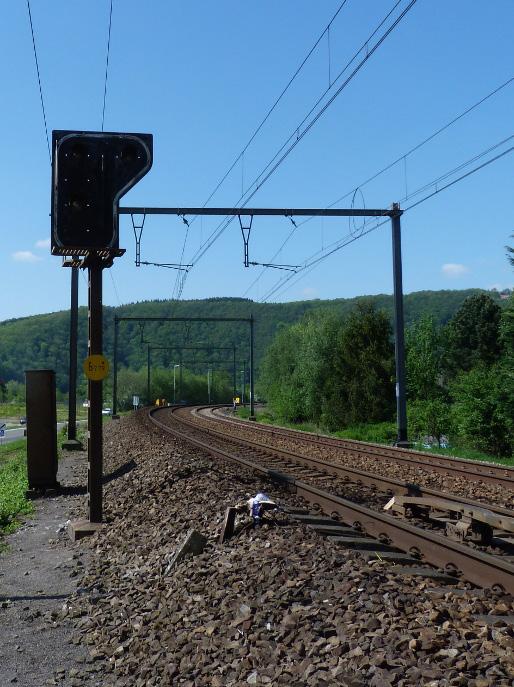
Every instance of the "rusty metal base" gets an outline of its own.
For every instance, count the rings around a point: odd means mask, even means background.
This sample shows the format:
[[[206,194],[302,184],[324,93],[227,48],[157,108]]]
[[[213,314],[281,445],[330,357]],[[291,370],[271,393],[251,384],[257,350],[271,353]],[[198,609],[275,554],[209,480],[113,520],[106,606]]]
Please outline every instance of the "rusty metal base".
[[[61,448],[65,450],[72,451],[79,451],[84,449],[83,445],[79,440],[75,439],[65,440],[61,445]]]
[[[33,500],[47,496],[54,496],[58,494],[60,487],[60,483],[56,481],[55,483],[43,486],[31,486],[26,490],[25,495],[26,500]]]
[[[75,521],[69,523],[67,530],[69,536],[72,541],[77,541],[87,536],[93,535],[103,527],[103,523],[95,523],[84,519]]]

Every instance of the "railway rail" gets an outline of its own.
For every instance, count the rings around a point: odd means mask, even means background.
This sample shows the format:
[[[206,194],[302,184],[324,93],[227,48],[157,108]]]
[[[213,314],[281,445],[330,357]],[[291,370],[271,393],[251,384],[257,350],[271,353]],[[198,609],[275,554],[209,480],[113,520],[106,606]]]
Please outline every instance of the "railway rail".
[[[287,486],[308,503],[319,508],[333,518],[340,518],[352,527],[354,534],[360,532],[377,539],[376,549],[381,550],[379,545],[393,545],[397,550],[413,553],[422,560],[482,587],[500,588],[509,593],[514,593],[514,564],[508,556],[493,555],[466,544],[462,541],[458,541],[384,512],[346,499],[330,491],[330,480],[339,477],[351,481],[369,479],[371,487],[398,495],[402,508],[411,508],[413,498],[420,508],[426,507],[426,500],[439,501],[434,507],[441,509],[441,501],[445,499],[459,516],[480,534],[481,527],[501,528],[502,519],[514,527],[511,510],[492,506],[487,509],[480,503],[403,483],[371,474],[358,476],[354,470],[350,476],[346,467],[342,473],[340,467],[243,438],[224,434],[221,430],[196,421],[190,408],[155,409],[150,412],[150,419],[161,429],[199,447],[214,456],[239,463]],[[344,537],[337,536],[336,528],[342,524],[334,519],[334,541],[344,542]],[[313,478],[327,482],[327,487],[309,483]],[[197,408],[192,411],[198,413],[202,408]]]
[[[372,443],[326,436],[292,429],[278,427],[256,422],[251,423],[222,414],[221,409],[228,406],[218,406],[210,409],[219,419],[243,427],[258,427],[259,431],[272,437],[285,437],[294,439],[306,444],[331,447],[360,456],[374,456],[393,460],[398,463],[413,466],[447,475],[462,477],[469,479],[478,479],[485,482],[503,486],[514,490],[514,468],[512,467],[424,452],[408,449],[386,446]]]

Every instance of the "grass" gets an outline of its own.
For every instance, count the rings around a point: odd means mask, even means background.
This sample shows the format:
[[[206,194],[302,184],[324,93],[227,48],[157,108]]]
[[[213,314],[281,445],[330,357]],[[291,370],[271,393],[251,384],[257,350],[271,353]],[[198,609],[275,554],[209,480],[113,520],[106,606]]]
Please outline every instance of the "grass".
[[[341,438],[387,445],[391,447],[397,436],[396,423],[387,422],[372,424],[361,424],[353,426],[334,432],[330,432],[311,423],[289,423],[275,416],[269,409],[256,412],[256,418],[258,422],[330,436]],[[507,465],[514,465],[514,457],[497,457],[472,448],[457,445],[446,449],[435,447],[427,449],[420,443],[415,443],[413,448],[420,451],[434,453],[472,460],[497,463]],[[238,408],[236,415],[247,420],[251,413],[248,408]]]
[[[33,509],[32,503],[24,497],[28,486],[26,464],[26,443],[23,439],[0,446],[0,536],[14,531],[19,524],[18,515],[31,513]]]
[[[496,457],[473,448],[458,446],[453,446],[449,448],[445,448],[433,447],[428,449],[423,447],[422,444],[417,443],[412,447],[417,450],[455,457],[486,462],[493,462],[502,464],[508,466],[514,465],[514,457]]]
[[[26,408],[24,403],[10,403],[0,403],[0,418],[5,418],[10,419],[17,424],[19,417],[26,416]],[[67,403],[56,403],[57,421],[60,422],[67,421],[68,417],[68,407]],[[81,404],[77,406],[77,419],[87,419],[87,410]]]

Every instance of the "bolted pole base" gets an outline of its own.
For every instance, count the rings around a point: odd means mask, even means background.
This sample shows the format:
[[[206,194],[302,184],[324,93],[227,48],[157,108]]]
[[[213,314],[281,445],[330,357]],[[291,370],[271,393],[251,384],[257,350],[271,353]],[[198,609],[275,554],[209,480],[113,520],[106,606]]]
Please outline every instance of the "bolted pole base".
[[[94,534],[105,526],[100,523],[92,522],[88,520],[78,520],[69,523],[67,530],[68,535],[72,541],[77,541],[87,536],[90,536]]]
[[[69,439],[62,442],[61,447],[63,450],[72,451],[81,451],[84,449],[83,445],[79,440],[75,439]]]

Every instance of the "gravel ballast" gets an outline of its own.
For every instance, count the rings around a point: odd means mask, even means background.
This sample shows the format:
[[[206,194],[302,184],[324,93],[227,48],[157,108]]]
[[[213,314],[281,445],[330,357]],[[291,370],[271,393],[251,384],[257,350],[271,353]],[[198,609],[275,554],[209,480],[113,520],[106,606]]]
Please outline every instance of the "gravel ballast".
[[[263,489],[280,504],[301,505],[295,497],[238,467],[215,461],[182,443],[171,440],[140,414],[105,426],[105,472],[121,475],[105,484],[106,525],[103,531],[76,545],[87,553],[88,565],[79,581],[79,591],[71,600],[76,643],[85,645],[105,676],[104,683],[123,686],[210,685],[368,685],[372,687],[418,685],[488,687],[514,684],[514,635],[509,617],[514,615],[512,598],[468,589],[460,583],[455,590],[438,589],[435,581],[396,575],[384,561],[365,562],[353,552],[335,546],[281,514],[279,524],[247,529],[221,546],[218,541],[225,509]],[[170,568],[168,563],[191,528],[207,537],[207,546],[202,554],[186,558]]]

